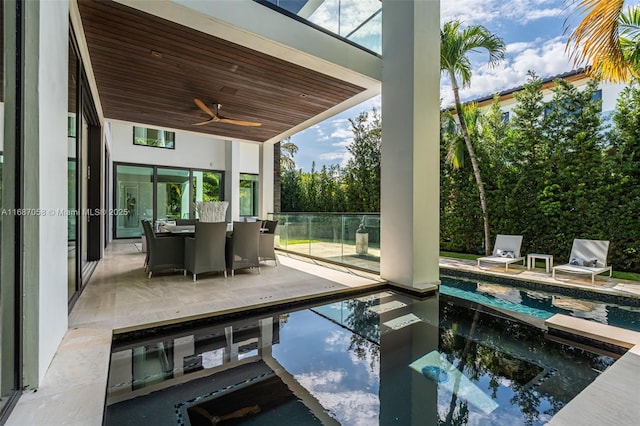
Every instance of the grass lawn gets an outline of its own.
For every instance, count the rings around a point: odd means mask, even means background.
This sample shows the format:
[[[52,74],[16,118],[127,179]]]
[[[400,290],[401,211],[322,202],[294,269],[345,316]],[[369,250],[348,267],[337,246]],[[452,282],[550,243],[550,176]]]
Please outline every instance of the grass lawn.
[[[484,257],[482,255],[478,255],[463,253],[449,252],[441,251],[440,254],[441,257],[447,257],[454,258],[471,260],[475,260],[480,257]]]
[[[286,240],[282,240],[283,244],[285,241],[287,245],[307,244],[311,243],[315,243],[319,242],[319,240],[299,239],[288,239]]]

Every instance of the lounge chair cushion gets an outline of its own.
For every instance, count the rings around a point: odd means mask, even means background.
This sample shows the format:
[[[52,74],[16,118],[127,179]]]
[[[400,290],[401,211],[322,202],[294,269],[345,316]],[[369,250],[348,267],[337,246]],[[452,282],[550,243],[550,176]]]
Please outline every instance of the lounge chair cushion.
[[[522,235],[497,235],[495,243],[493,253],[489,256],[477,258],[477,266],[480,267],[480,262],[490,262],[505,265],[505,269],[508,270],[508,265],[524,259],[524,257],[519,255],[522,242]]]
[[[588,260],[577,257],[572,257],[569,263],[571,265],[589,267],[594,269],[597,265],[598,260],[596,259],[588,259]]]
[[[513,250],[509,250],[498,248],[496,250],[496,254],[498,257],[511,258],[515,258],[515,253]]]

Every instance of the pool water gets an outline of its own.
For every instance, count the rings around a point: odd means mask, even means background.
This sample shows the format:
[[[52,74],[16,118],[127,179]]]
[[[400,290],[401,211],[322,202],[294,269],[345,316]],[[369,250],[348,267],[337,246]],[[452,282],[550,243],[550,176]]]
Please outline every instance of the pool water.
[[[598,301],[597,299],[590,299],[566,295],[555,292],[536,289],[530,289],[513,285],[504,285],[491,282],[448,277],[441,277],[440,293],[480,303],[484,305],[545,319],[559,313],[636,331],[640,331],[640,306],[626,305]]]
[[[304,425],[309,424],[380,425],[542,425],[613,363],[615,359],[595,349],[587,350],[560,343],[541,329],[522,323],[480,304],[441,294],[420,300],[390,290],[295,310],[291,307],[250,317],[239,317],[223,323],[186,328],[120,337],[113,344],[105,425],[202,425],[207,424]]]

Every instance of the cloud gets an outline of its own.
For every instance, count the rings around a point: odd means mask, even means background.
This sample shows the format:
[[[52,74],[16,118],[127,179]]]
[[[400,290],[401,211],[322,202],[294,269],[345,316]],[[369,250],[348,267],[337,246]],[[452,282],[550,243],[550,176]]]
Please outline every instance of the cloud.
[[[334,351],[343,352],[347,350],[349,346],[349,341],[350,337],[349,334],[341,330],[333,330],[329,336],[325,338],[326,350],[330,351]]]
[[[339,35],[346,36],[368,19],[377,11],[381,8],[381,4],[379,0],[341,0],[339,9],[334,2],[323,2],[321,6],[308,18],[308,20]],[[381,29],[375,25],[365,25],[358,30],[358,36],[378,35]]]
[[[510,1],[498,0],[460,0],[456,1],[441,1],[441,22],[453,20],[458,20],[467,25],[487,25],[501,22],[506,19],[522,25],[544,18],[562,16],[566,11],[562,8],[557,7],[558,1],[550,0],[514,0]]]
[[[349,389],[352,384],[345,380],[345,371],[325,370],[326,371],[311,372],[295,375],[295,379],[314,396],[331,415],[342,424],[359,425],[370,425],[378,422],[380,403],[378,395],[372,391]]]
[[[523,51],[529,48],[535,47],[535,43],[533,42],[515,42],[506,45],[506,54],[515,54]]]
[[[511,44],[514,53],[507,55],[507,59],[497,67],[491,68],[486,65],[481,66],[474,71],[469,87],[461,89],[460,94],[462,101],[468,101],[520,86],[527,81],[527,71],[532,70],[543,79],[570,71],[573,67],[565,51],[565,42],[560,36],[540,43],[515,43]],[[444,107],[454,104],[450,81],[444,75],[441,81],[441,90],[442,106]]]
[[[333,160],[342,159],[345,155],[345,151],[332,151],[334,152],[329,152],[318,155],[318,159],[326,161],[330,161],[333,162]]]
[[[343,127],[339,127],[329,136],[332,138],[341,138],[339,139],[353,138],[353,134],[352,132],[349,128]]]

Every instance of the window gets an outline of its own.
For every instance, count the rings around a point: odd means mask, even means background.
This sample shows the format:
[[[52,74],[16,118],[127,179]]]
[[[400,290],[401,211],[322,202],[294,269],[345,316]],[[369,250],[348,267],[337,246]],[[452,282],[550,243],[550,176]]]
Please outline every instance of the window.
[[[599,89],[595,91],[592,97],[592,100],[597,101],[602,99],[602,91],[603,90]]]
[[[157,176],[156,194],[157,202],[157,219],[167,220],[184,219],[188,219],[190,215],[189,190],[190,192],[189,181],[189,170],[179,169],[157,169]]]
[[[599,89],[595,91],[592,97],[592,100],[598,102],[599,102],[599,111],[602,112],[602,91],[603,90]]]
[[[134,145],[139,145],[171,149],[175,149],[175,133],[170,131],[137,127],[134,126],[133,131],[133,141]]]
[[[166,168],[150,165],[115,164],[114,181],[114,204],[116,208],[114,219],[115,238],[128,238],[139,237],[142,233],[141,221],[146,219],[153,223],[157,220],[168,220],[197,218],[197,213],[194,206],[197,201],[216,201],[223,200],[223,172],[172,168]]]
[[[192,205],[197,205],[198,202],[219,201],[222,199],[222,172],[200,171],[192,171],[192,185],[193,201]],[[195,217],[198,218],[198,214],[196,210],[194,210]]]
[[[259,200],[258,181],[258,175],[250,174],[240,174],[240,216],[258,216],[258,204]]]

